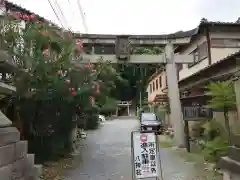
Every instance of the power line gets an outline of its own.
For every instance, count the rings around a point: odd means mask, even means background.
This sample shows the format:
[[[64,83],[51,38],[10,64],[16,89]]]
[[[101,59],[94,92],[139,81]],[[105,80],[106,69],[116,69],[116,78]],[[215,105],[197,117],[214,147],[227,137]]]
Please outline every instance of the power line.
[[[50,5],[54,13],[61,25],[64,30],[64,27],[59,17],[52,4],[50,1],[51,0],[48,0],[48,2]]]
[[[58,2],[56,1],[58,0],[55,0],[55,5],[56,3],[57,8],[59,11],[63,19],[63,20],[70,31],[70,27],[68,26],[67,19],[66,19],[64,14]]]
[[[72,5],[72,4],[70,0],[68,0],[68,2],[70,6],[71,9]],[[75,17],[74,13],[75,12],[71,11],[73,18]]]
[[[84,12],[83,11],[82,7],[80,3],[80,0],[77,0],[77,3],[80,14],[82,19],[84,28],[86,32],[87,33],[88,33],[88,29],[86,21]]]

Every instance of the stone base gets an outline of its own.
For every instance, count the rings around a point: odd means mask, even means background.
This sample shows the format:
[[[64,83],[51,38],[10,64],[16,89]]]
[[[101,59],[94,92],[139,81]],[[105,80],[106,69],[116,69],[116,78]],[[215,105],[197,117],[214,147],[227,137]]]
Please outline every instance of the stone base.
[[[0,180],[8,180],[12,179],[23,180],[39,180],[39,176],[41,175],[41,166],[39,165],[35,165],[34,162],[34,155],[32,154],[27,154],[27,152],[28,146],[27,141],[20,141],[20,134],[18,130],[14,127],[6,127],[4,128],[0,128]]]
[[[228,172],[224,171],[226,172],[223,172],[223,180],[239,180],[240,179],[240,175],[235,174]]]

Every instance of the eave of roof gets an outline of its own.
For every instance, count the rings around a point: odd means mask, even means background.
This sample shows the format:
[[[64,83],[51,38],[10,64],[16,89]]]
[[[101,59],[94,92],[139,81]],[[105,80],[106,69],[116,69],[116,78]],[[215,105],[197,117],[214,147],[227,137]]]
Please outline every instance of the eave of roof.
[[[150,76],[147,82],[149,83],[149,82],[162,73],[165,72],[165,67],[162,67],[158,69],[155,73]]]
[[[193,31],[193,33],[191,37],[190,43],[183,45],[178,46],[174,51],[175,51],[175,53],[181,52],[184,49],[188,47],[195,37],[196,38],[201,32],[201,30],[207,27],[214,26],[227,26],[232,27],[230,26],[237,27],[235,26],[240,27],[240,23],[234,22],[223,22],[217,21],[219,22],[209,21],[201,21],[197,28],[196,27]]]
[[[169,34],[153,35],[119,35],[115,34],[117,35],[110,34],[112,35],[102,34],[80,34],[76,33],[75,35],[82,38],[95,39],[116,39],[117,36],[129,36],[130,39],[144,40],[144,39],[148,40],[150,39],[154,40],[163,39],[169,39],[184,38],[189,37],[193,34],[193,30],[190,30],[186,31],[181,31],[174,33]]]
[[[207,71],[206,70],[218,65],[226,61],[228,61],[235,57],[236,56],[240,55],[240,50],[236,52],[232,54],[231,54],[228,56],[222,59],[217,62],[202,69],[193,74],[192,75],[180,80],[179,83],[184,82],[182,81],[187,81],[189,79],[194,76],[198,76],[200,74],[205,72],[203,71]]]

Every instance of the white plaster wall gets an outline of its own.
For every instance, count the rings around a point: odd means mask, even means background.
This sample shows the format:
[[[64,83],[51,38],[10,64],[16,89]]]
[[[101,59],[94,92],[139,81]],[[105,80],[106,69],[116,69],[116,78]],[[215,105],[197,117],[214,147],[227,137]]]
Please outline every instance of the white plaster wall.
[[[165,89],[167,85],[166,82],[166,72],[162,71],[164,72],[162,72],[152,79],[148,84],[147,93],[148,91],[148,102],[152,102],[154,100],[155,96],[160,94],[164,94],[163,91],[163,89]],[[154,81],[156,86],[156,80],[158,80],[158,89],[155,88],[155,91],[152,91],[150,94],[150,84],[153,84]],[[161,75],[162,86],[160,89],[159,85],[159,78]]]
[[[240,48],[211,48],[211,52],[212,64],[213,64],[219,61],[220,60],[221,60],[230,55],[235,53],[240,50]]]
[[[186,78],[197,72],[202,69],[208,66],[208,58],[205,59],[197,64],[190,68],[189,69],[187,64],[183,64],[183,68],[180,70],[179,75],[179,80],[185,79]],[[201,37],[193,42],[192,43],[184,52],[181,53],[184,54],[189,54],[198,47],[196,46],[199,45],[206,41],[206,37],[205,36],[201,36]]]

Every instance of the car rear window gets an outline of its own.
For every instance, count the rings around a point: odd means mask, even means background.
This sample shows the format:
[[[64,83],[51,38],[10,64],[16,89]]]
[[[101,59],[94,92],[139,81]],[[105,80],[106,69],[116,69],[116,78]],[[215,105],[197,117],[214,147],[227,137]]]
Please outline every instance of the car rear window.
[[[150,121],[157,120],[156,115],[152,113],[143,113],[142,116],[142,120],[145,121]]]

